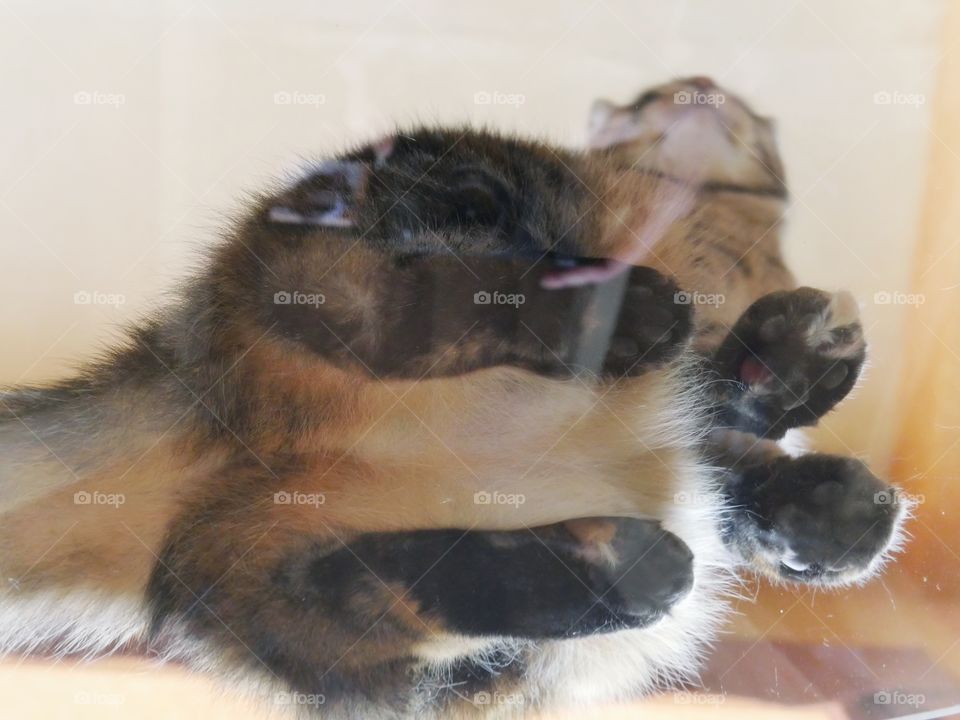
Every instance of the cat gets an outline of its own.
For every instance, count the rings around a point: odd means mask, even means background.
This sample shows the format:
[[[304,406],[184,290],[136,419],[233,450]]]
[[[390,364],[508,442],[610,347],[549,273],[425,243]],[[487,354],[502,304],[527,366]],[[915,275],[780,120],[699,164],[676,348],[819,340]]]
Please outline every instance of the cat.
[[[741,97],[704,76],[677,79],[642,91],[633,101],[621,106],[601,98],[592,105],[588,125],[588,145],[595,153],[624,168],[689,183],[697,188],[697,201],[681,234],[664,235],[646,258],[646,264],[676,279],[684,289],[682,300],[694,304],[694,349],[708,356],[721,355],[726,363],[739,354],[739,371],[733,380],[751,389],[733,411],[740,417],[731,425],[750,426],[751,404],[779,404],[785,413],[804,412],[812,402],[802,349],[785,343],[760,359],[752,346],[757,340],[734,326],[748,312],[755,313],[772,304],[786,303],[788,312],[768,321],[765,333],[776,332],[779,327],[807,323],[811,339],[824,331],[810,305],[827,300],[825,294],[810,288],[799,288],[785,262],[780,241],[789,196],[773,120],[756,113]],[[763,428],[755,426],[743,431],[715,429],[711,442],[720,457],[741,466],[783,455],[784,450],[751,434]],[[842,291],[829,297],[829,316],[851,346],[863,343],[855,298]],[[852,372],[843,366],[822,367],[824,385],[842,384],[846,395],[858,375],[862,354]],[[783,436],[783,426],[766,435]],[[805,566],[794,561],[793,569],[803,571]],[[783,445],[795,451],[796,440]],[[794,420],[791,425],[813,424],[809,422]]]
[[[694,348],[700,321],[676,282],[650,266],[618,266],[642,244],[695,231],[687,183],[623,168],[606,157],[466,128],[415,128],[318,163],[299,178],[260,194],[169,309],[134,326],[125,341],[69,379],[48,386],[12,388],[2,394],[0,567],[8,581],[0,597],[0,646],[7,652],[103,653],[134,646],[255,684],[277,703],[329,717],[524,717],[557,705],[628,697],[692,673],[724,617],[733,568],[740,562],[778,579],[831,585],[865,580],[895,551],[905,510],[890,487],[853,459],[823,455],[718,464],[707,449],[716,424],[770,437],[814,420],[846,395],[865,352],[855,320],[838,316],[828,293],[788,293],[751,306],[711,354]],[[781,415],[783,395],[756,399],[738,378],[745,362],[740,337],[758,358],[810,381],[809,400]],[[578,367],[578,346],[611,319],[595,299],[616,281],[622,284],[622,306],[595,367]],[[843,364],[843,383],[820,382]]]
[[[590,111],[588,148],[622,167],[693,183],[698,189],[698,199],[681,242],[672,236],[663,236],[645,262],[677,280],[695,306],[697,348],[714,351],[749,305],[770,292],[796,289],[796,280],[786,266],[781,247],[781,234],[788,197],[784,168],[777,145],[773,120],[757,115],[742,99],[703,76],[677,80],[643,91],[633,102],[620,106],[605,100],[596,101]]]

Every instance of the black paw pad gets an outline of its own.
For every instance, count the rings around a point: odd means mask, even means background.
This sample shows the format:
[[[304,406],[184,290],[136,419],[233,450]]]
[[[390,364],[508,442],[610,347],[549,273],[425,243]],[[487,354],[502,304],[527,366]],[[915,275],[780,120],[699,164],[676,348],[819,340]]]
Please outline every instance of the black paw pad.
[[[614,527],[615,533],[609,543],[605,561],[598,563],[592,573],[596,586],[607,588],[602,595],[604,603],[618,614],[630,617],[629,625],[638,627],[647,626],[657,621],[689,593],[693,585],[693,554],[687,545],[675,535],[665,530],[656,521],[625,518],[612,518],[607,521]]]
[[[654,366],[670,361],[680,353],[692,331],[692,305],[683,301],[683,294],[674,282],[651,268],[636,267],[631,269],[620,312],[604,363],[604,373],[618,377],[638,375]]]
[[[823,584],[839,584],[856,581],[868,575],[889,546],[905,514],[896,490],[874,476],[864,464],[856,459],[837,456],[815,454],[797,458],[783,458],[747,471],[733,501],[744,509],[732,535],[746,547],[762,569],[779,578]]]
[[[740,318],[715,355],[715,369],[727,382],[719,385],[727,422],[734,427],[764,437],[779,438],[791,427],[813,424],[848,394],[856,381],[865,359],[865,346],[854,299],[846,293],[831,294],[810,288],[771,293],[756,301]]]

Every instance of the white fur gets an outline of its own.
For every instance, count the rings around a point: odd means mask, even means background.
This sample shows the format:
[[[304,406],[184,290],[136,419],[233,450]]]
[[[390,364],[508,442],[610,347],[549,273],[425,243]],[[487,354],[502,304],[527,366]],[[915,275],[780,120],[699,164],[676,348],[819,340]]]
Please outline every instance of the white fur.
[[[694,554],[695,583],[692,592],[672,609],[669,615],[651,628],[598,635],[576,640],[552,642],[544,645],[542,654],[531,668],[531,675],[550,688],[544,700],[551,704],[571,704],[624,699],[666,684],[695,679],[706,648],[712,643],[728,609],[728,601],[734,579],[730,571],[734,564],[724,548],[716,529],[722,506],[713,487],[710,468],[700,467],[678,476],[677,493],[685,493],[690,500],[670,507],[662,519],[665,527],[686,542]]]
[[[14,588],[0,597],[0,653],[16,652],[26,654],[37,652],[58,655],[80,654],[90,657],[106,655],[126,644],[143,639],[147,621],[142,597],[113,596],[90,590],[46,590],[19,597]]]

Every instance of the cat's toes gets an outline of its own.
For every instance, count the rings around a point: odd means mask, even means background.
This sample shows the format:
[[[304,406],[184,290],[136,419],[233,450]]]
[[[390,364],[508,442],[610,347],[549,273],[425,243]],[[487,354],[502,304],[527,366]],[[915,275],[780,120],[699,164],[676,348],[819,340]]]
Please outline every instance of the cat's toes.
[[[774,578],[828,585],[840,585],[858,582],[874,574],[897,545],[903,520],[908,513],[909,501],[896,490],[877,478],[859,460],[838,456],[814,454],[796,458],[779,458],[772,463],[747,470],[735,492],[733,500],[737,510],[728,529],[730,540],[737,545],[753,567]]]
[[[692,305],[683,299],[683,293],[673,281],[650,267],[633,267],[631,271],[618,318],[604,364],[604,373],[617,377],[636,375],[676,357],[684,347],[692,331]]]
[[[665,530],[655,521],[630,518],[591,518],[566,523],[583,541],[582,547],[591,563],[592,584],[598,588],[605,588],[600,596],[604,604],[618,614],[631,617],[629,625],[635,627],[646,627],[656,622],[689,593],[693,585],[693,554],[687,545],[675,535]]]
[[[865,344],[855,299],[847,292],[833,294],[805,287],[796,290],[771,293],[757,300],[740,318],[715,355],[715,367],[725,382],[719,384],[726,421],[734,427],[764,437],[779,438],[790,428],[814,423],[848,394],[855,383],[865,359]]]

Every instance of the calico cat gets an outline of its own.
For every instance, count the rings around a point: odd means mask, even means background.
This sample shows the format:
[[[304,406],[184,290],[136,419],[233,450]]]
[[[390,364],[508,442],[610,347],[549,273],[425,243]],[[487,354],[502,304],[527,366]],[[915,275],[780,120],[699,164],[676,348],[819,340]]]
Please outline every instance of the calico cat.
[[[621,167],[609,158],[475,130],[420,128],[347,152],[260,196],[170,308],[132,329],[127,341],[61,384],[11,389],[2,395],[0,565],[7,581],[0,596],[0,645],[6,652],[105,652],[132,645],[243,679],[254,678],[274,702],[329,717],[436,718],[526,716],[556,705],[631,696],[692,672],[723,617],[731,570],[740,562],[779,578],[827,585],[863,581],[895,550],[904,505],[875,500],[896,493],[855,460],[821,455],[718,466],[707,457],[710,432],[718,423],[775,438],[787,427],[812,422],[845,395],[863,360],[857,323],[836,313],[832,296],[814,291],[770,297],[750,308],[731,330],[759,362],[779,364],[810,384],[809,398],[782,414],[782,395],[756,396],[741,376],[747,351],[725,338],[714,353],[692,351],[698,318],[676,282],[651,267],[623,263],[664,238],[696,234],[687,184]],[[608,338],[593,367],[579,365],[580,345],[606,326]],[[622,288],[621,309],[613,324],[595,299],[616,281]]]

